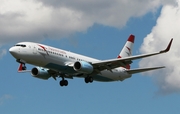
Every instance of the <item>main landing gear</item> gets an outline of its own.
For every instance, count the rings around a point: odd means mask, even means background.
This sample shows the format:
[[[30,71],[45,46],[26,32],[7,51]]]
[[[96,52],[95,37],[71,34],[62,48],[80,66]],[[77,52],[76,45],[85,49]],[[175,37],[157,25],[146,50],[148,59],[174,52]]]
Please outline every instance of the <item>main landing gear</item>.
[[[61,78],[63,79],[59,82],[60,86],[67,86],[68,85],[68,81],[64,79],[64,77]],[[92,83],[93,82],[93,78],[90,76],[86,76],[88,77],[84,77],[86,78],[84,79],[86,83]]]
[[[91,84],[93,82],[93,78],[91,76],[87,76],[86,78],[85,76],[85,82],[88,83],[90,82]]]
[[[61,78],[63,79],[59,82],[60,86],[67,86],[68,85],[68,81],[64,79],[64,77]]]

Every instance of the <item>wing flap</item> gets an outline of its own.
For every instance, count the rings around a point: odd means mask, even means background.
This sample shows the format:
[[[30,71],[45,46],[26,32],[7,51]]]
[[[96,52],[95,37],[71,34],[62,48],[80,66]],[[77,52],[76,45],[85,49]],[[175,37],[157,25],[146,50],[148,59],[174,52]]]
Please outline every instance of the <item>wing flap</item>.
[[[163,66],[161,67],[155,67],[143,68],[133,69],[125,71],[128,72],[126,73],[133,74],[143,72],[154,70],[159,69],[166,68]]]

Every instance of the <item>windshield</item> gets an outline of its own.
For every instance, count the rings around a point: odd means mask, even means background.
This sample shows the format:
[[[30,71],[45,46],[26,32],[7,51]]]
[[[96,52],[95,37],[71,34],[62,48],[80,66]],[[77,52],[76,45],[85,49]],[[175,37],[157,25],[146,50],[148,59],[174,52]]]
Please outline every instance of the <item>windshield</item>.
[[[21,44],[17,44],[14,46],[26,47],[26,45]]]

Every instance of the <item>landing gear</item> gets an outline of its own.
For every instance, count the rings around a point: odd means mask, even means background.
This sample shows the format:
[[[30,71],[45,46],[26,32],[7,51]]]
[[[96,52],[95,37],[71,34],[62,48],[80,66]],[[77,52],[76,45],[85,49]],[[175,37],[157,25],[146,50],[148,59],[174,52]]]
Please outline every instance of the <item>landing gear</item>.
[[[20,63],[18,70],[18,72],[21,72],[26,70],[26,68],[25,63]]]
[[[23,60],[19,59],[15,60],[19,63],[20,63],[19,70],[26,70],[26,68],[27,68],[25,64],[26,62]]]
[[[26,70],[28,68],[24,65],[26,64],[24,62],[22,65],[22,70]]]
[[[86,78],[85,76],[85,82],[88,83],[90,82],[91,84],[93,82],[93,78],[91,76],[87,76]]]
[[[67,86],[68,85],[68,81],[66,80],[62,80],[59,82],[60,86]]]
[[[64,77],[61,78],[63,79],[59,82],[60,86],[67,86],[68,85],[68,81],[64,79]]]

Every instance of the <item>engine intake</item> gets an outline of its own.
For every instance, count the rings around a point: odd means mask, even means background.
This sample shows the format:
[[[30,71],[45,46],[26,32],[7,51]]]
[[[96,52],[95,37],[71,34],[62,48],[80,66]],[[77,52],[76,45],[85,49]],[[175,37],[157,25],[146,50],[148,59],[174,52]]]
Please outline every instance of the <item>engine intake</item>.
[[[75,62],[73,67],[75,71],[82,73],[89,74],[91,74],[93,71],[93,67],[90,63],[83,61],[78,61],[76,62]]]
[[[47,70],[47,69],[42,68],[38,67],[36,67],[31,70],[31,75],[34,77],[46,80],[51,77]]]

